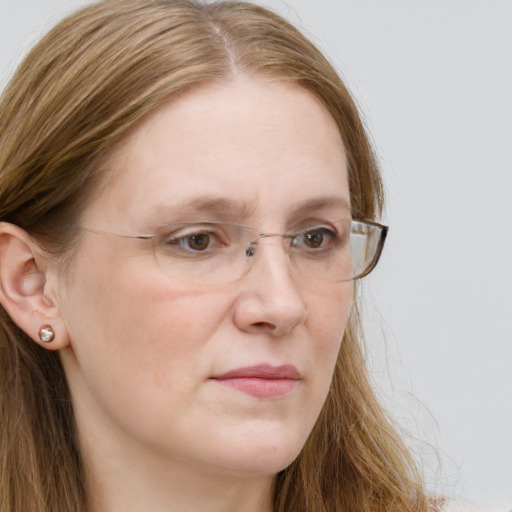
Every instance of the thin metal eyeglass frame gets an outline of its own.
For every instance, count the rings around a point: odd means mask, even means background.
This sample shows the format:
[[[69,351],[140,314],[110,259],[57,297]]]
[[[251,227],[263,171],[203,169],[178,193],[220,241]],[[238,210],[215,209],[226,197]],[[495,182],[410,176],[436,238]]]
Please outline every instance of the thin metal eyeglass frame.
[[[368,275],[376,266],[381,256],[384,246],[385,241],[390,227],[381,224],[375,221],[367,219],[352,219],[352,221],[357,222],[368,225],[374,226],[380,229],[380,235],[376,250],[373,258],[366,270],[360,274],[354,277],[352,280],[357,280],[362,278]]]
[[[376,227],[380,230],[380,234],[375,253],[373,258],[365,270],[348,281],[358,280],[368,275],[376,266],[382,253],[389,227],[369,219],[350,219],[351,223],[356,222]],[[95,234],[110,236],[127,239],[153,240],[160,235],[157,234],[150,234],[130,235],[82,227],[82,230]],[[254,249],[260,239],[272,237],[294,238],[295,234],[287,233],[282,234],[276,233],[261,233],[252,241],[248,242],[248,246],[245,251],[245,256],[249,258],[254,254],[250,249]],[[212,222],[204,221],[205,224],[227,224],[220,222]],[[186,223],[175,223],[178,224],[188,224]],[[196,223],[201,225],[201,222]],[[246,227],[241,225],[241,227]]]

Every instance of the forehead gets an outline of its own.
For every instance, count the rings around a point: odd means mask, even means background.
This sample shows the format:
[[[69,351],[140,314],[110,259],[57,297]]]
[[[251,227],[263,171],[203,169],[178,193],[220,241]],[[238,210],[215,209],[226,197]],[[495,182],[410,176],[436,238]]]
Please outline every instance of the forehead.
[[[237,203],[246,215],[253,214],[257,216],[286,215],[286,208],[311,200],[320,203],[323,196],[337,197],[349,204],[345,150],[337,126],[329,112],[313,94],[301,86],[289,82],[256,80],[240,77],[229,82],[202,85],[172,100],[147,117],[111,156],[109,177],[86,213],[92,223],[102,219],[123,220],[139,227],[150,227],[150,223],[160,221],[166,210],[187,205],[192,208],[197,198],[212,204]]]

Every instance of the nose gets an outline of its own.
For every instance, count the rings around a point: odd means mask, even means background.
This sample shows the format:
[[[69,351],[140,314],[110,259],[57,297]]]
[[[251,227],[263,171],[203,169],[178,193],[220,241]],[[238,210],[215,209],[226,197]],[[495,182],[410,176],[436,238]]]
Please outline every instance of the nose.
[[[290,332],[296,327],[305,322],[307,314],[305,305],[296,282],[292,275],[288,258],[281,241],[274,239],[274,243],[258,244],[258,250],[252,262],[252,268],[241,281],[241,292],[235,305],[234,320],[238,328],[246,332],[259,333],[266,333],[276,336],[281,336]]]

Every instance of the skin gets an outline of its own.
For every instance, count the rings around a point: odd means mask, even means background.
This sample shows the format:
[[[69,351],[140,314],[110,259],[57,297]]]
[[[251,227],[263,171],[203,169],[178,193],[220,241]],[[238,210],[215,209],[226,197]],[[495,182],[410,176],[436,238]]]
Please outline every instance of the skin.
[[[302,279],[291,271],[279,238],[264,239],[249,273],[234,282],[208,287],[175,280],[161,273],[148,244],[84,232],[65,277],[54,268],[55,280],[46,287],[66,332],[59,332],[62,360],[69,381],[86,462],[93,510],[105,512],[150,510],[197,511],[270,511],[273,475],[295,460],[315,423],[325,399],[352,302],[352,283],[325,283]],[[297,85],[238,77],[227,83],[203,85],[173,100],[143,121],[110,159],[111,172],[84,213],[83,226],[111,232],[133,234],[152,232],[161,225],[186,219],[205,219],[239,222],[265,232],[285,232],[307,218],[338,218],[350,216],[345,150],[332,117],[313,95]],[[263,400],[210,379],[231,369],[261,364],[296,366],[301,378],[288,394]],[[197,211],[198,196],[230,199],[237,211],[217,204],[206,213]],[[306,212],[302,204],[312,200],[326,203]]]

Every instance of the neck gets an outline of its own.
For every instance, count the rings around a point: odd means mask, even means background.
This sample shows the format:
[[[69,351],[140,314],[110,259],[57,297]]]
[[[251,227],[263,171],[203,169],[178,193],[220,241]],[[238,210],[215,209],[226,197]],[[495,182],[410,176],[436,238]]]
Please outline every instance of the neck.
[[[131,471],[120,472],[115,470],[115,478],[110,470],[103,473],[106,477],[98,475],[89,477],[90,512],[138,512],[150,510],[154,512],[196,512],[203,509],[212,512],[272,512],[272,485],[268,480],[244,479],[208,474],[200,475],[196,472],[182,471],[169,471],[156,476],[154,472],[131,468]]]
[[[125,444],[104,445],[100,443],[91,444],[83,441],[88,493],[90,498],[88,512],[138,512],[150,510],[154,512],[196,512],[201,509],[211,512],[273,512],[273,475],[245,476],[220,472],[214,468],[196,467],[184,460],[176,461],[166,456],[130,448]]]

